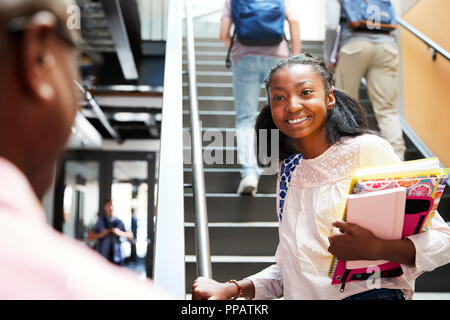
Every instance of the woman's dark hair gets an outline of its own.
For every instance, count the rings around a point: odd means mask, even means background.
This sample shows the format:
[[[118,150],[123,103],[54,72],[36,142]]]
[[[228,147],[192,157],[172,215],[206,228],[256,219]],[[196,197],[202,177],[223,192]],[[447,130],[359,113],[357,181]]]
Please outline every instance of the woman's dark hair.
[[[270,99],[268,89],[273,76],[279,69],[289,66],[298,65],[310,65],[312,69],[320,75],[323,81],[326,92],[327,93],[334,89],[335,105],[332,109],[327,112],[326,123],[326,132],[328,141],[331,145],[337,142],[344,136],[358,136],[370,132],[367,127],[367,119],[365,110],[357,101],[345,92],[334,88],[334,74],[322,60],[308,53],[305,53],[282,60],[273,66],[266,76],[265,80],[266,92],[269,104],[264,107],[260,112],[257,118],[255,127],[257,139],[257,149],[259,146],[260,138],[258,133],[260,129],[277,129],[272,118],[270,106]],[[293,153],[299,152],[293,140],[279,131],[279,159],[283,160]],[[266,144],[270,147],[270,135]]]

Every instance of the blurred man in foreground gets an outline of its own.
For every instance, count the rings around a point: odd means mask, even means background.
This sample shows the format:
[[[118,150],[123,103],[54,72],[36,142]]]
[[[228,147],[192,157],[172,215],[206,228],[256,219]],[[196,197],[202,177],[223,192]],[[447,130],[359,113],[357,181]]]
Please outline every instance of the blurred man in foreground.
[[[109,263],[99,255],[76,241],[67,238],[55,231],[46,223],[45,215],[39,200],[50,186],[55,165],[68,139],[78,107],[74,81],[77,77],[77,47],[74,32],[66,28],[68,0],[0,0],[0,244],[0,299],[165,299],[171,297],[153,286],[152,281],[140,281],[132,271],[125,271]]]

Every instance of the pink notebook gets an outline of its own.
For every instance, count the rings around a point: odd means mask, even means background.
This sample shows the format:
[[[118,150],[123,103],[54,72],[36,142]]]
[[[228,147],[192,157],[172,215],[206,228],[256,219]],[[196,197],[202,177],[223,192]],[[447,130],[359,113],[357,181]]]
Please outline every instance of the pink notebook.
[[[403,227],[405,211],[406,189],[402,187],[389,189],[359,194],[351,194],[348,196],[347,209],[347,222],[353,223],[370,230],[378,237],[383,239],[390,240],[401,239]],[[356,261],[346,261],[346,269],[353,269],[366,268],[389,262],[382,260],[373,261],[365,260],[358,260]]]

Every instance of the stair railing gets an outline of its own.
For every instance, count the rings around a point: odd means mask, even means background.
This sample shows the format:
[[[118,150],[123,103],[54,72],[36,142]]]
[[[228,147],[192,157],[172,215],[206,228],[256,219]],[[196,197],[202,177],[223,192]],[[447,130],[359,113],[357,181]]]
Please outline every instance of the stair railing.
[[[185,0],[186,42],[187,69],[189,92],[191,130],[192,178],[193,195],[194,199],[195,224],[197,275],[209,278],[212,278],[212,272],[210,252],[210,246],[208,226],[208,219],[205,192],[205,187],[203,167],[202,149],[201,126],[199,118],[197,90],[196,68],[194,38],[193,24],[191,4],[191,0]]]
[[[438,54],[442,55],[445,59],[446,58],[448,62],[450,60],[450,56],[449,52],[444,49],[415,28],[406,22],[406,21],[399,17],[396,17],[397,22],[403,27],[421,40],[427,45],[430,47],[433,53],[433,60],[435,60]]]
[[[438,53],[448,61],[450,61],[450,56],[449,52],[437,44],[415,28],[408,23],[403,19],[399,17],[396,17],[396,21],[404,28],[410,32],[425,43],[432,51],[432,58],[434,62],[437,57]],[[401,116],[399,116],[403,132],[411,141],[425,158],[430,158],[435,156],[407,123],[405,119]],[[450,188],[450,180],[448,180],[447,184]],[[441,162],[440,164],[441,167],[445,167]]]
[[[450,56],[449,52],[437,44],[415,28],[409,24],[403,19],[399,17],[396,17],[397,23],[410,32],[425,43],[432,51],[433,57],[432,55],[433,61],[436,60],[437,54],[439,54],[444,57],[448,61],[450,61]],[[423,156],[427,158],[434,157],[434,155],[417,135],[413,130],[406,122],[404,118],[400,116],[400,119],[403,131]],[[445,167],[444,166],[441,162],[441,167]],[[448,185],[450,186],[450,181],[448,181]]]
[[[182,111],[183,107],[182,80],[182,0],[169,0],[168,8],[167,33],[164,79],[162,117],[157,195],[157,207],[154,250],[154,260],[153,277],[156,285],[164,288],[177,297],[184,300],[186,296],[184,216],[184,192],[183,169],[183,120]]]

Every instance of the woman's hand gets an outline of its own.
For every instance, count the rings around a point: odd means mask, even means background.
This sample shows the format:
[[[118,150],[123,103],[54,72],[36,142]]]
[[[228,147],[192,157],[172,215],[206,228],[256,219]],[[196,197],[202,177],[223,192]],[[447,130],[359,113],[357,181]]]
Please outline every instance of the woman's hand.
[[[232,283],[221,283],[214,280],[202,277],[199,277],[194,281],[192,295],[192,300],[228,300],[238,294],[237,286]]]
[[[376,237],[371,231],[358,226],[358,225],[341,221],[335,221],[332,226],[339,228],[344,233],[331,236],[329,238],[330,245],[328,251],[338,258],[337,259],[341,261],[362,260],[376,260],[380,259],[379,254],[379,250],[382,240]]]

